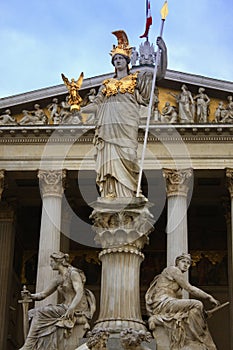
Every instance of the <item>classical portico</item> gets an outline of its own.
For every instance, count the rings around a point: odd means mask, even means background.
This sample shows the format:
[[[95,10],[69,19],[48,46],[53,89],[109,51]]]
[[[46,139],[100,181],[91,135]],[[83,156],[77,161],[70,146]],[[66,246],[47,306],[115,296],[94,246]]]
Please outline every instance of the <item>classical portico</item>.
[[[179,253],[189,251],[193,257],[193,264],[190,277],[194,285],[197,284],[223,302],[230,299],[232,313],[232,229],[232,205],[226,222],[222,205],[223,197],[232,198],[232,174],[233,164],[231,124],[210,123],[203,124],[198,123],[188,124],[151,123],[146,154],[142,189],[153,205],[150,209],[154,215],[153,230],[149,236],[150,244],[139,247],[124,247],[133,250],[129,256],[113,247],[100,253],[100,244],[95,244],[90,215],[93,209],[89,204],[95,201],[98,195],[95,185],[95,167],[93,147],[94,123],[66,124],[0,126],[0,166],[1,220],[0,227],[2,247],[0,256],[4,286],[1,291],[0,308],[10,322],[1,326],[0,347],[7,342],[9,350],[17,349],[22,343],[22,329],[20,325],[15,335],[13,330],[21,321],[21,309],[17,302],[20,297],[21,285],[26,284],[31,291],[41,290],[52,277],[52,273],[48,268],[50,252],[62,249],[60,245],[70,252],[73,262],[86,273],[88,286],[100,301],[100,277],[101,263],[107,275],[106,266],[113,264],[112,256],[124,256],[124,263],[120,262],[114,269],[122,270],[122,264],[128,266],[133,259],[139,290],[132,302],[137,305],[137,309],[132,310],[132,318],[138,319],[143,328],[147,318],[144,305],[144,294],[151,280],[165,266],[174,262],[174,258]],[[200,85],[205,85],[208,95],[212,98],[211,117],[220,99],[225,99],[233,88],[231,83],[196,77],[178,72],[168,71],[166,77],[160,84],[160,107],[165,103],[168,91],[178,91],[182,82],[189,84],[191,91],[196,92]],[[33,92],[1,100],[1,108],[11,107],[14,117],[20,119],[23,107],[30,109],[30,104],[38,100],[47,114],[46,105],[56,95],[62,102],[66,94],[63,85],[37,92]],[[224,350],[231,349],[229,344],[232,332],[232,319],[226,307],[210,320],[211,332],[217,344],[225,344]],[[104,76],[84,81],[81,94],[85,95],[91,88],[98,88]],[[107,319],[106,307],[98,308],[92,323]],[[54,150],[43,163],[45,148],[48,143],[54,145]],[[139,134],[139,154],[143,140],[145,123],[142,119]],[[114,281],[105,279],[104,290],[110,290]],[[125,267],[122,279],[126,279],[129,272]],[[71,210],[66,211],[64,204],[64,197]],[[183,146],[176,152],[171,152],[178,144]],[[121,289],[120,301],[127,297]],[[227,326],[219,331],[223,321]],[[107,297],[104,293],[101,298],[106,301]],[[84,241],[93,242],[85,245]],[[120,312],[124,312],[121,304]]]

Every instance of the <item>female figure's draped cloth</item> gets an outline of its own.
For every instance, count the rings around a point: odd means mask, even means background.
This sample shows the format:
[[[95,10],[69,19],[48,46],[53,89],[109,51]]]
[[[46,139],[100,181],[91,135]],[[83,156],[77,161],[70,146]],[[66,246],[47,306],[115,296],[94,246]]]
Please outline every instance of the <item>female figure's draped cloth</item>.
[[[94,101],[98,105],[97,112],[97,121],[95,138],[96,154],[96,164],[97,178],[96,182],[99,187],[102,197],[132,197],[136,195],[139,169],[137,160],[138,132],[140,114],[139,113],[140,105],[148,105],[151,91],[152,72],[143,72],[131,74],[119,80],[114,78],[104,81]]]
[[[91,291],[87,289],[84,289],[84,293],[76,309],[74,319],[65,319],[64,316],[69,306],[67,303],[54,305],[50,304],[49,305],[29,310],[29,318],[32,318],[28,336],[24,345],[20,350],[55,350],[60,349],[61,344],[63,343],[64,337],[67,338],[71,335],[72,331],[75,326],[80,325],[83,329],[88,328],[88,320],[91,319],[95,309],[95,298]],[[85,277],[82,271],[71,266],[68,269],[68,274],[63,282],[58,284],[58,291],[62,295],[74,295],[74,292],[70,275],[73,270],[80,272],[79,273],[84,284]],[[58,333],[59,329],[63,330]]]
[[[194,299],[182,299],[182,289],[173,277],[176,272],[181,273],[176,266],[171,266],[164,269],[161,274],[155,277],[150,286],[146,294],[146,305],[149,316],[149,326],[152,331],[158,326],[164,327],[167,331],[170,342],[170,350],[178,350],[186,346],[185,349],[212,350],[217,350],[209,332],[204,313],[202,301]]]

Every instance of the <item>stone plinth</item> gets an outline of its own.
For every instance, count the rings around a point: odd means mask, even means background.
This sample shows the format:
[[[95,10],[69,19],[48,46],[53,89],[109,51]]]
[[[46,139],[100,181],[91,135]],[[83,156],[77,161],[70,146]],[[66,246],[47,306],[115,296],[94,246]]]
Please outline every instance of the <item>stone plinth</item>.
[[[79,347],[75,350],[101,350],[105,349],[110,350],[156,350],[156,342],[152,338],[151,334],[147,332],[135,332],[127,328],[126,332],[131,332],[133,333],[131,339],[130,336],[126,342],[124,334],[125,332],[121,332],[121,334],[116,335],[111,333],[109,337],[103,335],[96,338],[92,336],[92,341],[90,341],[90,338],[84,338],[80,340]],[[100,334],[104,332],[103,330],[100,330]],[[99,330],[95,331],[98,335]]]
[[[125,329],[130,328],[138,331],[147,330],[141,316],[140,303],[139,281],[140,275],[140,265],[144,257],[141,250],[148,241],[148,235],[153,229],[152,216],[148,208],[152,205],[143,198],[128,198],[106,199],[99,198],[92,206],[94,209],[91,216],[93,220],[93,228],[96,234],[95,240],[100,243],[103,249],[99,256],[102,263],[101,293],[99,318],[96,322],[95,328],[107,328],[111,330],[111,333],[118,333]]]

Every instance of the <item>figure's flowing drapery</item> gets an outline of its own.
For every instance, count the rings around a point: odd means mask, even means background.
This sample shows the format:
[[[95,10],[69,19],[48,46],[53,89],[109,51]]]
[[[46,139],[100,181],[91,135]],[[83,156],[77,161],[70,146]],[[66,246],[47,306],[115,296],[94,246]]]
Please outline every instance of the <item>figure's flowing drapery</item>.
[[[182,289],[174,279],[174,270],[179,268],[172,266],[164,269],[162,273],[153,280],[146,294],[146,302],[148,314],[150,315],[149,322],[150,329],[152,330],[159,326],[165,327],[166,330],[169,337],[171,349],[177,350],[181,349],[188,344],[190,350],[195,349],[197,344],[199,350],[216,350],[216,347],[210,335],[204,313],[202,301],[194,299],[182,299]]]
[[[106,83],[102,85],[94,101],[98,105],[96,131],[95,137],[96,155],[97,184],[103,197],[131,197],[136,195],[139,168],[137,158],[138,134],[140,110],[140,105],[148,105],[151,90],[152,72],[144,71],[145,72],[135,73],[120,80],[114,79],[109,79]],[[108,85],[116,89],[106,93]],[[135,86],[132,89],[133,80],[137,74]],[[126,85],[123,90],[120,85],[121,83]],[[132,76],[132,83],[129,82]]]
[[[70,336],[75,326],[81,325],[84,329],[88,327],[88,321],[92,316],[95,309],[95,298],[91,291],[84,289],[84,293],[76,309],[74,318],[72,320],[64,318],[64,316],[69,306],[70,305],[65,304],[49,305],[29,310],[29,319],[31,319],[31,323],[28,335],[24,345],[20,350],[58,350],[64,339]],[[68,274],[64,283],[58,285],[58,290],[63,293],[74,293],[71,280],[70,275],[74,270],[79,272],[82,279],[84,275],[82,271],[73,267],[69,267]],[[60,332],[57,330],[63,330]]]

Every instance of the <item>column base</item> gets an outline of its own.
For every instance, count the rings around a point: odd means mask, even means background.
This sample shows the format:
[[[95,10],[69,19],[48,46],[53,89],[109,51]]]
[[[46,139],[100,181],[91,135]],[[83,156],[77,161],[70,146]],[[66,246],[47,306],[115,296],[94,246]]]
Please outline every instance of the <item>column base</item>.
[[[110,329],[110,334],[116,333],[116,334],[126,329],[131,328],[136,331],[147,331],[145,323],[142,319],[131,319],[121,318],[117,319],[111,318],[105,319],[98,319],[95,323],[94,329],[99,329],[101,328],[106,329]]]

